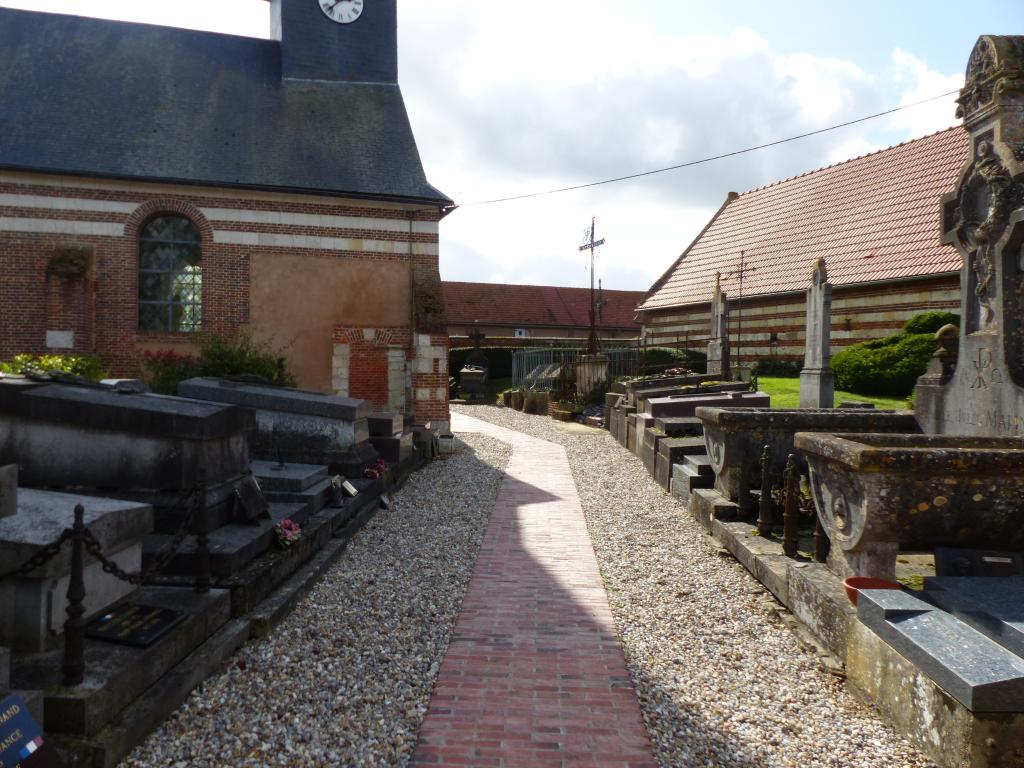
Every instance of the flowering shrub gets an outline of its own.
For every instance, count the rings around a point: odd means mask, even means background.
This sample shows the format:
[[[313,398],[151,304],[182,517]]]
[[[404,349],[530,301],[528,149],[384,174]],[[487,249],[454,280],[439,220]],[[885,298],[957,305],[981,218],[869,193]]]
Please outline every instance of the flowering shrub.
[[[264,344],[254,341],[246,332],[238,331],[228,336],[212,333],[194,335],[192,340],[198,348],[199,355],[182,354],[171,350],[143,353],[143,365],[149,385],[154,392],[166,394],[176,394],[177,384],[186,379],[197,376],[220,377],[235,376],[247,374],[259,376],[277,386],[295,386],[295,381],[289,371],[285,358]]]
[[[387,471],[388,467],[387,463],[382,459],[379,458],[374,465],[365,469],[363,473],[363,476],[370,479],[376,479],[382,476]]]
[[[285,519],[278,523],[274,528],[279,543],[282,547],[287,548],[300,539],[302,534],[301,527],[296,523],[289,519]]]
[[[105,373],[101,366],[100,358],[93,356],[53,355],[42,355],[20,354],[15,356],[9,363],[0,362],[0,373],[25,375],[34,374],[41,374],[56,371],[72,374],[95,381],[105,378]]]
[[[143,366],[146,372],[149,385],[152,390],[157,393],[173,395],[177,393],[177,386],[179,382],[199,374],[199,359],[192,355],[179,353],[172,350],[162,350],[160,351],[144,351],[143,356]]]

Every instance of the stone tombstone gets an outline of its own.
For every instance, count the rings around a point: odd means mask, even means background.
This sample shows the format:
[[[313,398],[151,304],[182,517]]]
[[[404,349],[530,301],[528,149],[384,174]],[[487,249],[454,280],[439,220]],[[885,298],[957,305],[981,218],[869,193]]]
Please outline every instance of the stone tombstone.
[[[800,376],[800,408],[832,408],[834,404],[834,375],[830,367],[830,337],[832,286],[827,280],[826,261],[820,257],[815,263],[810,287],[807,291],[805,361]]]
[[[955,369],[947,381],[937,381],[935,376],[922,378],[916,392],[916,415],[927,433],[957,435],[1024,436],[1024,260],[1021,253],[1024,234],[1024,36],[983,36],[979,38],[968,61],[965,85],[960,93],[958,114],[970,136],[970,150],[955,191],[943,197],[941,214],[942,242],[954,245],[962,256],[961,285],[961,330]]]
[[[728,301],[727,294],[721,290],[720,281],[720,273],[718,273],[711,303],[711,331],[707,354],[707,373],[717,375],[724,379],[728,378],[730,371],[728,327]]]

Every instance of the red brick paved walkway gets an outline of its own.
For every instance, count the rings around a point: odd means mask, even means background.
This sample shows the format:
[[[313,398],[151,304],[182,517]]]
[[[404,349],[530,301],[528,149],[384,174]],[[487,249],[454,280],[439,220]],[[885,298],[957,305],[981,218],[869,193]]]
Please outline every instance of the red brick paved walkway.
[[[454,413],[453,431],[485,433],[514,446],[446,657],[443,661],[412,764],[434,766],[654,767],[649,741],[622,654],[565,451],[560,446]]]

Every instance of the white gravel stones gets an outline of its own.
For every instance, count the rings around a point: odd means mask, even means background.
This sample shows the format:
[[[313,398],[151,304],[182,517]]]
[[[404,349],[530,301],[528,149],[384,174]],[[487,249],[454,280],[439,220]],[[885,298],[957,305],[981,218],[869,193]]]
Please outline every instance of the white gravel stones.
[[[782,766],[852,768],[874,766],[918,768],[933,765],[853,697],[841,681],[823,671],[817,660],[778,619],[769,593],[735,560],[719,556],[700,527],[681,506],[649,477],[641,462],[604,432],[578,433],[546,417],[526,415],[510,409],[454,406],[452,410],[565,445],[656,757],[662,767],[729,766],[746,768]]]
[[[381,510],[352,541],[340,559],[269,638],[245,645],[230,661],[229,668],[197,688],[179,710],[124,761],[121,766],[403,766],[410,757],[510,453],[508,445],[479,435],[466,435],[456,442],[456,452],[416,472],[396,495],[392,510]]]

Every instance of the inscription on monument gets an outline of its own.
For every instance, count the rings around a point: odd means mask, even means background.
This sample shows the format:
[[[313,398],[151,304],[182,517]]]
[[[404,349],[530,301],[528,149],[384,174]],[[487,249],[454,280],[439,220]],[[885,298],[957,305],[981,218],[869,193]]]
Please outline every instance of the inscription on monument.
[[[164,608],[129,603],[122,605],[90,622],[86,628],[86,635],[91,638],[138,647],[149,647],[187,617],[184,613]]]

